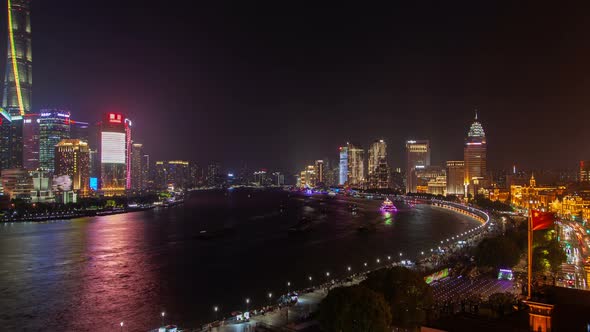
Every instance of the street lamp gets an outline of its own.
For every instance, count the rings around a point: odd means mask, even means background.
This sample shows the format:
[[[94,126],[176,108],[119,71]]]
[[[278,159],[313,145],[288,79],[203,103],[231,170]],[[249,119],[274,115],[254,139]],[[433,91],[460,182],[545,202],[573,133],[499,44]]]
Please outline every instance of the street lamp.
[[[287,285],[287,290],[288,288],[287,296],[290,292],[290,288],[291,284],[288,280]]]
[[[309,276],[308,278],[310,285],[311,288],[312,286],[312,276]]]
[[[214,310],[215,317],[215,321],[217,321],[218,307],[219,306],[214,306],[213,310]]]
[[[250,300],[249,298],[246,298],[247,309],[246,312],[250,311],[249,310],[249,306]]]
[[[271,306],[271,302],[272,294],[270,291],[268,294],[269,304],[269,306]]]
[[[164,323],[165,316],[165,312],[163,311],[161,312],[162,326],[166,325]]]
[[[376,260],[377,264],[381,263],[380,262],[380,260],[378,257]]]
[[[124,322],[122,320],[120,323],[121,331],[123,331]]]

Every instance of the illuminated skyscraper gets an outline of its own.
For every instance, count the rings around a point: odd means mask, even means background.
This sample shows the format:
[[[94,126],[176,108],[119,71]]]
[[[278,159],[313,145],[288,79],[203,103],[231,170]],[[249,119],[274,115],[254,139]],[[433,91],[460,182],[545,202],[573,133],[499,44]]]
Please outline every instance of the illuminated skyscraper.
[[[368,173],[367,177],[368,181],[368,187],[374,189],[383,189],[389,187],[389,168],[387,162],[387,151],[386,153],[387,146],[384,140],[377,140],[371,144],[368,154]]]
[[[102,121],[99,125],[100,145],[99,151],[101,168],[100,171],[100,188],[105,195],[116,195],[123,194],[130,180],[128,177],[128,171],[130,132],[130,122],[121,113],[106,113]]]
[[[2,106],[7,112],[0,117],[0,131],[2,138],[0,142],[0,169],[23,167],[23,118],[31,109],[32,73],[32,55],[30,9],[30,0],[7,0],[7,24],[8,40]]]
[[[487,150],[485,133],[481,124],[478,120],[477,112],[476,111],[474,122],[472,123],[465,141],[464,151],[465,173],[465,178],[464,182],[466,186],[470,186],[468,193],[473,193],[473,184],[477,183],[486,177],[487,167],[487,155],[486,157]]]
[[[406,192],[416,192],[417,182],[416,170],[420,170],[424,169],[430,165],[430,145],[428,140],[410,140],[406,142],[407,163],[406,172]]]
[[[363,149],[352,144],[348,144],[348,182],[349,186],[358,188],[363,186],[365,181],[364,162],[364,151]]]
[[[348,178],[348,146],[344,146],[339,148],[339,179],[338,183],[339,185],[343,185],[347,184]]]
[[[131,164],[132,173],[131,180],[131,188],[134,190],[140,190],[144,189],[144,185],[143,162],[143,156],[144,158],[142,144],[136,143],[132,143]]]
[[[316,160],[315,163],[316,187],[319,183],[324,184],[325,181],[324,177],[325,173],[324,161],[322,160]]]
[[[447,173],[447,195],[464,195],[465,164],[464,161],[446,161]]]
[[[87,194],[89,190],[90,156],[88,144],[87,142],[77,139],[62,139],[55,147],[55,176],[69,176],[72,185],[70,190],[78,191],[83,195]]]
[[[30,170],[35,170],[40,167],[39,163],[40,137],[39,138],[40,130],[40,119],[39,114],[30,113],[25,115],[23,122],[23,168]]]
[[[55,147],[61,140],[70,138],[70,113],[66,111],[54,109],[41,110],[39,121],[39,164],[41,169],[52,172],[54,171],[55,162],[54,164]]]

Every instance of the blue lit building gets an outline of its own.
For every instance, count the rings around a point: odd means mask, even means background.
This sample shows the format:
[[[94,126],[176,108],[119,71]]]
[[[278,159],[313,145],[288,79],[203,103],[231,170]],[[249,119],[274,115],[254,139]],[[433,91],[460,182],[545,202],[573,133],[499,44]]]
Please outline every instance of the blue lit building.
[[[70,113],[67,111],[56,109],[46,109],[41,111],[39,118],[39,165],[42,170],[53,172],[55,169],[55,147],[61,140],[70,138]]]
[[[347,183],[348,179],[348,146],[344,146],[339,148],[340,152],[339,167],[339,185],[344,185]]]

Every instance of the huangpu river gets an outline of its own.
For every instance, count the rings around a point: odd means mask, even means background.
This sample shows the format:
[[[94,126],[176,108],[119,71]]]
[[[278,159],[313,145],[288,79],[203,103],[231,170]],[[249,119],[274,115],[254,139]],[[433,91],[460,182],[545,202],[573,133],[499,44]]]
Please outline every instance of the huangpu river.
[[[439,241],[478,225],[474,219],[426,205],[413,205],[396,202],[398,212],[386,214],[379,211],[381,201],[317,195],[309,197],[280,191],[222,190],[193,192],[183,205],[125,214],[38,223],[0,223],[0,324],[3,330],[50,331],[106,331],[119,329],[119,322],[125,321],[125,331],[147,331],[160,325],[162,311],[166,312],[165,321],[187,327],[194,327],[214,319],[213,306],[220,307],[219,319],[232,311],[245,309],[245,298],[251,298],[250,308],[268,303],[266,293],[285,294],[287,281],[291,282],[291,290],[309,287],[308,275],[320,282],[327,271],[336,277],[345,275],[347,266],[355,270],[363,270],[363,263],[376,264],[376,259],[390,255],[395,258],[414,259],[421,252],[437,246]],[[311,221],[309,228],[299,232],[288,231],[303,220]],[[360,226],[367,226],[368,231],[359,231]]]

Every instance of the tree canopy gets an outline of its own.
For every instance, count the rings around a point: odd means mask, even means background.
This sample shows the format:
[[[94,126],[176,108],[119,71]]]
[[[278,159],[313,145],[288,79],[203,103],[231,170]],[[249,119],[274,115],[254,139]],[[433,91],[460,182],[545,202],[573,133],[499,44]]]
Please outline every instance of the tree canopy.
[[[367,279],[360,284],[383,295],[391,309],[391,316],[393,324],[397,326],[413,327],[424,323],[427,317],[427,313],[433,303],[432,289],[425,282],[422,276],[418,273],[403,267],[394,267],[390,269],[383,269],[370,273]]]
[[[331,290],[325,299],[321,302],[318,319],[324,331],[331,332],[381,332],[390,331],[391,319],[391,310],[383,296],[365,287],[357,285],[357,286],[335,288]]]

